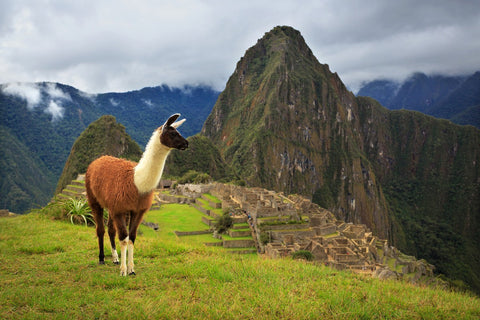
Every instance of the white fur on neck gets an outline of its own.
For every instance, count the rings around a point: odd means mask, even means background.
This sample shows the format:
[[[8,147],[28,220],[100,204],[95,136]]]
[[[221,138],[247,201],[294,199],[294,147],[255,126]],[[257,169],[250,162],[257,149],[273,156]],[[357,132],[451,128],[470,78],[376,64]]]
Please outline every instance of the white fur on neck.
[[[171,149],[160,142],[160,137],[161,131],[156,129],[146,147],[146,149],[134,170],[134,182],[140,194],[141,193],[148,193],[157,187],[160,181],[163,171],[166,159]]]

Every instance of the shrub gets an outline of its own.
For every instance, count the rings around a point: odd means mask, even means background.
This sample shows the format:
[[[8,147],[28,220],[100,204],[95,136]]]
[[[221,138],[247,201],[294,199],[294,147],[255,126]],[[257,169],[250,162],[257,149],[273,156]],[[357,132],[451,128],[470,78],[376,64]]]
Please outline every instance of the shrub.
[[[82,199],[76,199],[70,198],[64,202],[63,208],[67,212],[67,216],[69,217],[72,224],[75,224],[75,222],[84,222],[86,226],[90,223],[90,224],[94,224],[93,216],[92,216],[90,208],[86,200]]]
[[[32,210],[32,212],[37,212],[41,214],[49,217],[55,220],[65,220],[66,218],[63,208],[62,202],[57,198],[55,197],[54,199],[45,206],[44,207]]]
[[[225,233],[233,226],[233,220],[230,215],[229,213],[224,213],[223,215],[218,218],[215,222],[214,227],[216,231],[220,234]]]
[[[190,170],[182,176],[178,181],[179,184],[192,183],[207,183],[211,181],[212,181],[212,179],[208,174],[195,171],[196,170]]]
[[[295,259],[303,259],[308,261],[312,261],[313,260],[313,256],[311,252],[306,250],[301,250],[297,251],[292,254],[292,258]]]
[[[270,237],[268,233],[266,232],[261,232],[260,235],[260,242],[264,245],[265,245],[270,241]]]

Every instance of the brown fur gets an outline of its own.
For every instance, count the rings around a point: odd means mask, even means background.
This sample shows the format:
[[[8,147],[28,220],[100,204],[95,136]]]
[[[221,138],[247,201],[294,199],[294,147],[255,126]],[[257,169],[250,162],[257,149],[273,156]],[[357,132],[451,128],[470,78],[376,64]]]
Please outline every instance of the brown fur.
[[[99,259],[100,263],[104,263],[103,237],[105,232],[103,218],[103,208],[108,209],[109,214],[108,231],[112,249],[115,249],[115,235],[118,231],[119,240],[124,240],[128,235],[131,242],[135,241],[138,226],[142,220],[145,213],[150,209],[153,199],[153,191],[145,194],[139,194],[133,180],[134,170],[136,163],[129,161],[109,156],[102,156],[91,163],[86,171],[85,182],[88,202],[92,210],[93,215],[96,222],[96,229],[99,242]],[[127,219],[130,218],[129,229],[127,232]]]
[[[145,211],[149,209],[152,203],[153,197],[153,191],[147,194],[139,195],[133,179],[136,163],[129,161],[109,156],[102,156],[91,163],[88,168],[86,175],[86,180],[87,196],[90,202],[98,202],[102,208],[106,208],[113,213],[123,213],[132,211],[137,212]]]
[[[133,268],[133,245],[135,241],[138,227],[142,220],[145,213],[150,209],[153,199],[153,190],[161,177],[166,158],[170,150],[174,148],[184,150],[188,147],[188,141],[175,129],[186,120],[175,122],[181,114],[177,113],[169,117],[163,126],[157,129],[148,143],[139,165],[133,162],[108,156],[103,156],[93,161],[88,167],[85,178],[87,198],[95,220],[99,247],[99,263],[104,265],[104,236],[105,232],[103,214],[104,209],[108,209],[108,230],[114,263],[118,263],[118,257],[115,244],[115,236],[118,232],[118,237],[121,242],[121,275],[126,275],[126,273],[135,274]],[[125,264],[126,260],[127,244],[129,249],[128,268]],[[130,222],[127,231],[127,220]]]

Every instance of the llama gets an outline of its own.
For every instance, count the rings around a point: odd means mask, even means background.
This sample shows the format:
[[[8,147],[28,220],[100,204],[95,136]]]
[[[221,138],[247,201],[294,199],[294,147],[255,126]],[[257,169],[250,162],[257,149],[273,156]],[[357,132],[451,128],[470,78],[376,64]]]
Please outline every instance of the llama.
[[[134,246],[138,227],[142,220],[145,213],[150,209],[154,196],[153,191],[157,186],[161,178],[167,156],[173,148],[184,150],[188,147],[188,141],[176,130],[186,119],[175,122],[181,114],[174,114],[160,127],[154,131],[138,164],[133,162],[109,156],[103,156],[93,161],[88,167],[85,178],[85,183],[88,202],[91,208],[96,224],[96,230],[99,248],[99,264],[104,264],[104,235],[105,231],[103,213],[104,208],[108,209],[108,231],[114,264],[119,264],[115,243],[115,236],[117,232],[120,243],[121,253],[120,276],[135,275],[133,258]],[[127,232],[127,221],[129,217],[129,224]],[[128,266],[127,263],[127,251],[128,253]]]

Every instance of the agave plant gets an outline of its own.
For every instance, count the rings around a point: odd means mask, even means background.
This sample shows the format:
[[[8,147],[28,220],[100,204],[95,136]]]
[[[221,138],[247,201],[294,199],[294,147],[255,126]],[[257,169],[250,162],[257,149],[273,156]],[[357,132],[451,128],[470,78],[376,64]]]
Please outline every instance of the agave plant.
[[[94,224],[93,216],[92,216],[90,208],[86,200],[80,199],[76,199],[70,198],[64,203],[64,208],[70,218],[71,223],[74,224],[74,220],[83,220],[87,227],[88,223]]]

